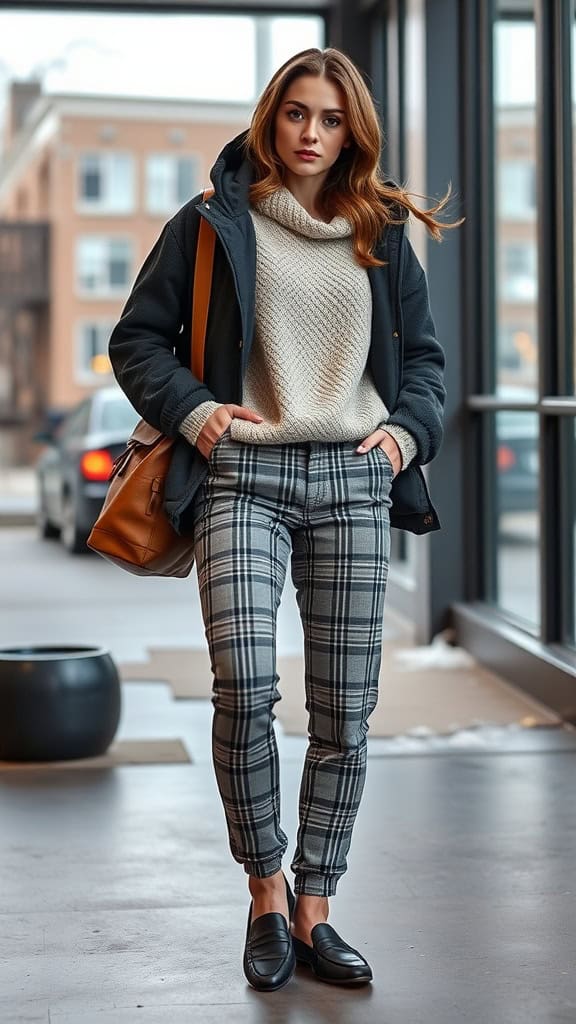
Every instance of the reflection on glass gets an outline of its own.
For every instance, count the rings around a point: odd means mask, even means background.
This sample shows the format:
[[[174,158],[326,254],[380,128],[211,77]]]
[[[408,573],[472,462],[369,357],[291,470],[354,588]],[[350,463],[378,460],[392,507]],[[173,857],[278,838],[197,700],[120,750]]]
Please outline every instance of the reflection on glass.
[[[526,18],[508,21],[501,17],[494,25],[495,88],[494,93],[495,138],[494,142],[495,218],[495,379],[499,395],[514,394],[520,389],[526,397],[534,397],[537,390],[537,314],[538,287],[536,238],[537,228],[535,129],[535,34],[531,3],[522,5]]]
[[[572,134],[573,141],[572,160],[572,176],[573,180],[572,195],[576,197],[576,11],[575,14],[575,20],[572,30]],[[572,365],[573,369],[572,380],[572,393],[576,395],[576,335],[572,342]],[[575,218],[574,227],[574,288],[576,293],[576,220]],[[574,323],[574,329],[576,332],[576,317]],[[576,203],[574,209],[576,219]]]
[[[572,511],[572,520],[573,524],[572,533],[572,548],[569,559],[572,575],[573,616],[572,631],[572,635],[567,638],[569,643],[576,648],[576,480],[573,473],[568,477],[569,507]],[[576,456],[576,420],[567,431],[569,447],[568,454],[568,462],[573,467]]]
[[[495,414],[495,457],[494,461],[495,527],[494,533],[495,545],[496,603],[503,610],[534,626],[538,625],[540,617],[539,590],[539,522],[538,499],[539,480],[538,463],[538,418],[536,414],[504,411]]]

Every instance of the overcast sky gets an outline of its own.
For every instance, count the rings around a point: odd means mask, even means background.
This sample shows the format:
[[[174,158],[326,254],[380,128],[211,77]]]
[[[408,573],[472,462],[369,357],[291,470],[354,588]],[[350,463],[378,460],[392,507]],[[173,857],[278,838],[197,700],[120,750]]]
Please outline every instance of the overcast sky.
[[[182,97],[251,100],[256,97],[254,18],[241,16],[211,16],[183,14],[132,14],[45,12],[0,10],[0,74],[5,77],[27,77],[36,71],[42,75],[46,92],[75,91]],[[506,103],[534,102],[534,24],[500,23],[496,35],[498,96]],[[309,46],[323,46],[321,19],[313,17],[280,17],[269,19],[271,26],[270,73],[294,53]]]
[[[255,23],[252,17],[156,14],[74,13],[0,10],[0,120],[5,102],[6,82],[11,79],[41,78],[45,92],[76,92],[201,99],[232,99],[249,103],[257,98]],[[266,19],[270,25],[270,55],[263,71],[265,80],[291,55],[310,46],[323,46],[321,18],[299,16]]]
[[[254,96],[255,31],[253,18],[241,16],[209,16],[173,14],[133,14],[3,11],[0,15],[0,57],[4,72],[24,78],[36,69],[44,72],[46,91],[74,90],[144,95],[250,99]],[[309,46],[320,45],[321,20],[315,17],[271,18],[271,58],[276,67],[292,54]]]

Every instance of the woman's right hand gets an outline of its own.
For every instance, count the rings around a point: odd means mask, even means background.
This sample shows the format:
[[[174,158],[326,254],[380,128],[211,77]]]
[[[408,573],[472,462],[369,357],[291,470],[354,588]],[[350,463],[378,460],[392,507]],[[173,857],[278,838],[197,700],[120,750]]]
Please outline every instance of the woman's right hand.
[[[208,459],[216,442],[228,428],[233,418],[239,418],[249,420],[253,422],[263,422],[263,417],[255,411],[243,406],[230,403],[221,405],[206,421],[197,438],[196,446],[204,457]]]

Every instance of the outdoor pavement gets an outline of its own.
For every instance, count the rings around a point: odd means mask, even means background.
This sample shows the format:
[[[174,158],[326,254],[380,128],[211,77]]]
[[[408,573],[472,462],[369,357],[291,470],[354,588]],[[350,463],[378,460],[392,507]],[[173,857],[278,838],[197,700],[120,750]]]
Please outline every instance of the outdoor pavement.
[[[37,506],[37,489],[33,468],[23,467],[8,468],[0,466],[0,526],[34,523]]]

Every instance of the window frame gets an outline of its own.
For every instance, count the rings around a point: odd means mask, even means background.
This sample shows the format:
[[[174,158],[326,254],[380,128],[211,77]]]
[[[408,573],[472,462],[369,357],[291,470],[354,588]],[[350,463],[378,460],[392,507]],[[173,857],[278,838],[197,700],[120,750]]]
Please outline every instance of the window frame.
[[[85,341],[83,332],[88,327],[101,327],[111,332],[116,322],[113,317],[90,317],[86,316],[78,319],[75,324],[74,331],[74,376],[77,383],[84,386],[90,386],[95,385],[102,386],[111,384],[111,375],[97,374],[87,369],[83,359],[83,349]]]
[[[496,381],[496,300],[494,280],[497,176],[494,172],[495,114],[493,91],[493,5],[487,0],[476,0],[475,13],[482,30],[482,45],[475,71],[480,107],[477,127],[467,118],[468,130],[481,156],[475,171],[468,167],[467,190],[476,223],[486,225],[475,235],[476,252],[468,240],[466,278],[474,312],[468,306],[469,344],[465,368],[465,408],[467,433],[465,485],[469,495],[467,523],[470,551],[476,552],[468,576],[468,591],[475,608],[484,609],[492,617],[512,625],[514,617],[486,600],[494,590],[495,537],[489,533],[496,498],[491,480],[491,461],[495,447],[494,431],[488,426],[497,411],[528,411],[538,415],[539,429],[540,602],[541,620],[538,629],[519,628],[540,645],[563,650],[568,665],[575,657],[568,638],[574,635],[574,590],[571,579],[574,563],[573,528],[562,482],[569,472],[567,445],[560,442],[564,424],[576,417],[576,396],[569,388],[570,341],[574,324],[573,297],[567,283],[573,280],[574,205],[571,190],[572,160],[571,104],[570,71],[572,58],[570,47],[574,2],[548,6],[541,0],[535,0],[536,63],[536,160],[538,311],[538,389],[532,401],[499,396]],[[522,14],[512,8],[497,18],[525,20]]]
[[[145,212],[151,216],[164,217],[172,215],[183,205],[199,191],[202,178],[202,155],[196,151],[175,152],[168,150],[154,150],[147,153],[144,160],[143,203]],[[152,206],[150,200],[150,169],[151,161],[156,158],[161,158],[173,161],[174,167],[177,160],[189,160],[192,165],[192,188],[188,197],[183,199],[178,198],[176,194],[178,178],[176,170],[172,176],[172,200],[164,207],[160,209]]]
[[[75,238],[74,264],[75,294],[77,298],[98,300],[102,299],[107,300],[125,297],[134,273],[135,255],[135,241],[130,235],[79,233]],[[87,289],[82,285],[80,273],[80,258],[81,246],[84,241],[103,241],[108,243],[119,241],[127,243],[130,251],[128,262],[127,282],[115,287],[110,287],[94,290]]]
[[[129,150],[120,149],[108,150],[91,149],[83,149],[77,156],[76,163],[76,198],[75,209],[78,214],[93,216],[128,216],[135,213],[138,207],[137,184],[137,157]],[[82,161],[89,157],[96,157],[104,163],[106,179],[106,194],[103,201],[96,202],[81,195],[82,174],[83,175]],[[108,192],[111,175],[110,167],[112,159],[117,157],[126,157],[129,162],[130,186],[130,199],[127,205],[119,209],[110,204]]]

